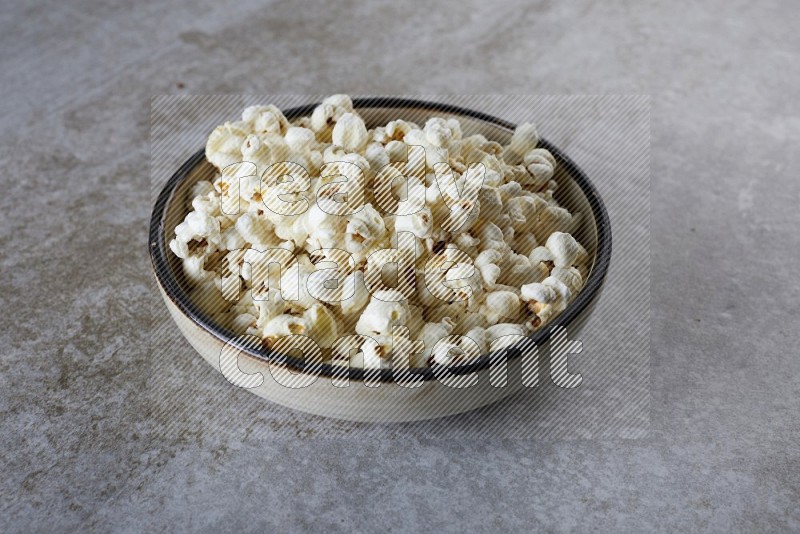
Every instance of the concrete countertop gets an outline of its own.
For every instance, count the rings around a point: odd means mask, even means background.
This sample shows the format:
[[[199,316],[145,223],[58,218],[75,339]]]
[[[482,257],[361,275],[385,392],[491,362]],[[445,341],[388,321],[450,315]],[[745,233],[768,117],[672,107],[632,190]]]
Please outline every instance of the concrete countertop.
[[[0,162],[4,171],[2,205],[0,409],[0,531],[301,529],[404,530],[800,531],[800,360],[797,356],[800,287],[795,278],[799,246],[800,102],[795,98],[800,44],[797,9],[792,2],[602,3],[446,2],[436,9],[390,2],[324,4],[244,1],[229,5],[207,1],[139,2],[121,10],[112,3],[42,1],[8,6],[0,17],[2,81]],[[150,208],[150,96],[156,94],[315,94],[335,92],[366,94],[645,94],[651,103],[651,325],[649,431],[633,438],[497,439],[460,436],[434,439],[408,431],[322,435],[335,425],[265,403],[229,385],[176,337],[174,358],[151,358],[153,335],[178,336],[158,321],[165,311],[149,272],[146,237]]]

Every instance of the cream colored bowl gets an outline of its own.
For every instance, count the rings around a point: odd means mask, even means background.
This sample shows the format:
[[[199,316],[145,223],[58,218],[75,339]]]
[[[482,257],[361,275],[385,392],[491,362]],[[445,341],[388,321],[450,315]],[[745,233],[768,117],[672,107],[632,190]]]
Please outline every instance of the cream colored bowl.
[[[550,334],[553,327],[564,326],[572,339],[576,338],[601,293],[611,254],[611,231],[607,213],[599,194],[581,170],[556,148],[543,141],[541,145],[550,150],[559,162],[555,178],[559,183],[556,199],[572,212],[582,212],[581,227],[574,233],[593,258],[591,271],[583,289],[562,314],[546,327],[530,336],[522,348],[507,354],[505,387],[497,387],[497,355],[485,355],[473,364],[448,371],[469,379],[470,387],[451,387],[441,383],[431,369],[412,371],[412,376],[422,383],[412,389],[399,384],[390,370],[371,371],[369,376],[361,369],[351,369],[344,374],[327,364],[307,371],[302,360],[277,354],[265,348],[232,343],[235,334],[213,323],[191,300],[179,261],[166,246],[175,227],[186,216],[186,200],[192,185],[200,180],[213,178],[214,170],[201,149],[188,159],[165,185],[153,208],[150,230],[150,251],[154,274],[169,312],[186,339],[207,362],[231,378],[231,373],[252,375],[243,384],[256,395],[291,408],[319,415],[354,421],[383,422],[409,421],[434,418],[467,411],[495,402],[520,390],[523,386],[523,363],[527,349],[535,343],[539,352],[540,380],[547,379]],[[369,127],[399,118],[421,123],[431,116],[458,117],[465,134],[481,133],[491,140],[507,143],[514,129],[514,124],[474,111],[430,102],[384,98],[355,100],[354,105]],[[310,114],[315,105],[285,110],[288,119]],[[305,383],[305,387],[286,387],[286,376]],[[231,354],[238,355],[238,371],[230,371]],[[489,377],[494,372],[495,384]],[[348,377],[346,386],[341,379]]]

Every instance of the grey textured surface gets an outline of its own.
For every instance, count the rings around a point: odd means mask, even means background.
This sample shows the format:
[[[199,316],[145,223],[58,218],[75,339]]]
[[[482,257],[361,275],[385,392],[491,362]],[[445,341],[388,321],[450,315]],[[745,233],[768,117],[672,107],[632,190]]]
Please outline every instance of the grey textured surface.
[[[800,361],[797,356],[798,285],[795,280],[800,218],[797,172],[800,167],[800,103],[793,98],[798,82],[798,11],[792,2],[713,2],[641,6],[631,3],[448,3],[438,10],[381,2],[324,7],[296,2],[224,4],[181,0],[170,4],[138,3],[123,11],[110,3],[38,2],[5,6],[0,18],[3,87],[0,162],[4,168],[2,206],[0,412],[0,521],[4,530],[200,530],[271,527],[345,530],[470,529],[788,531],[800,529]],[[536,441],[388,439],[326,441],[288,412],[272,412],[240,393],[248,425],[225,423],[227,385],[199,359],[177,358],[168,385],[149,358],[150,317],[160,303],[150,280],[145,242],[149,202],[149,95],[180,91],[196,93],[450,93],[646,93],[652,95],[652,425],[648,438],[633,440]],[[272,439],[262,428],[294,428],[293,439]],[[167,389],[173,409],[161,411]]]

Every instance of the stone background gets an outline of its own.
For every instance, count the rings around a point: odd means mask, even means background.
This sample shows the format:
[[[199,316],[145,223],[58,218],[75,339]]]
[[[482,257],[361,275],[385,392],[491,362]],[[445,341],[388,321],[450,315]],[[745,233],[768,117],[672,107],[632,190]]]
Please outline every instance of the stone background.
[[[798,255],[800,103],[796,100],[800,13],[792,2],[606,3],[443,2],[435,8],[397,2],[343,3],[174,1],[169,3],[59,2],[48,0],[4,6],[0,16],[2,207],[0,409],[0,520],[3,531],[303,529],[356,530],[601,530],[797,531],[800,527],[800,361],[797,357],[799,287],[794,277]],[[405,435],[353,440],[324,438],[298,414],[257,402],[246,392],[232,391],[216,372],[187,351],[168,362],[153,362],[148,346],[161,305],[150,276],[145,237],[150,207],[150,96],[163,93],[386,93],[651,94],[651,424],[647,438],[566,440],[430,439]]]

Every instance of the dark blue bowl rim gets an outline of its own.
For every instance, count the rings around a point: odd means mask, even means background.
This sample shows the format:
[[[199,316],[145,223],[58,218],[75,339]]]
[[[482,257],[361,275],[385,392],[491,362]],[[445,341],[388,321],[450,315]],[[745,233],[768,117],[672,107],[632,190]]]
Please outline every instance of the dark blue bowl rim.
[[[305,370],[305,361],[291,356],[279,354],[264,347],[258,347],[233,341],[238,334],[217,324],[193,303],[184,287],[173,278],[168,259],[164,225],[168,205],[176,189],[205,157],[205,150],[201,149],[190,157],[169,179],[156,200],[151,216],[149,234],[149,248],[153,269],[157,280],[164,292],[180,311],[196,324],[222,342],[234,345],[248,356],[300,372]],[[599,294],[609,268],[612,248],[611,228],[607,210],[596,188],[581,169],[567,156],[542,138],[539,145],[549,150],[582,191],[590,205],[597,229],[597,247],[594,268],[579,295],[547,327],[533,333],[524,341],[508,349],[508,359],[521,356],[520,347],[540,346],[548,341],[555,327],[565,327],[589,307]],[[514,131],[516,124],[481,112],[449,104],[402,98],[357,98],[353,100],[354,108],[393,108],[416,109],[461,115],[496,125]],[[368,378],[372,381],[389,382],[398,381],[398,374],[391,369],[370,370],[351,368],[323,364],[315,370],[322,377],[348,378],[359,381]],[[461,375],[489,368],[492,354],[486,354],[469,364],[449,367],[450,374]],[[285,116],[290,119],[310,114],[319,103],[315,103],[284,110]],[[432,380],[437,378],[432,368],[406,370],[409,378]]]

